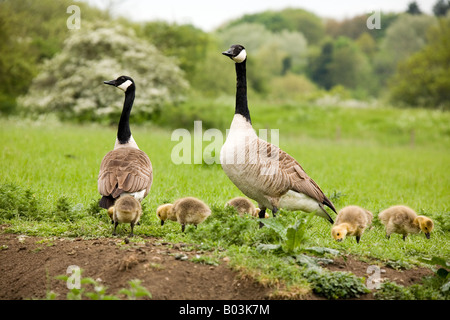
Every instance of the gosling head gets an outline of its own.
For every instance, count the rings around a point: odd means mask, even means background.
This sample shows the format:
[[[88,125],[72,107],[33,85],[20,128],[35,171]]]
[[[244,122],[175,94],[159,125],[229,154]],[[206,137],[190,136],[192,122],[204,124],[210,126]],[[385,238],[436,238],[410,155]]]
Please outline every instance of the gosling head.
[[[242,45],[236,44],[234,45],[233,45],[226,51],[222,52],[222,54],[227,56],[231,59],[237,63],[241,63],[245,61],[247,57],[245,48]]]
[[[347,234],[347,229],[344,224],[343,226],[342,224],[340,225],[334,226],[331,231],[332,236],[336,241],[340,242],[344,240]]]
[[[168,217],[171,212],[173,205],[174,204],[163,204],[158,207],[156,212],[158,217],[161,221],[161,226],[163,226],[165,221]]]
[[[113,223],[114,223],[113,220],[114,206],[110,206],[112,207],[109,207],[108,211],[106,212],[108,212],[108,216],[109,216],[112,222]]]
[[[418,223],[421,230],[425,235],[427,239],[430,239],[430,234],[434,227],[434,223],[433,222],[430,218],[423,216],[419,216],[415,219],[417,223]]]
[[[129,90],[133,90],[135,89],[135,85],[134,81],[131,77],[125,76],[121,76],[117,78],[118,79],[108,81],[104,81],[104,84],[112,85],[120,89],[125,92],[126,92]]]
[[[253,216],[258,218],[259,216],[259,214],[261,210],[260,208],[256,208],[255,210],[255,214],[254,212]],[[269,212],[265,212],[265,214],[264,218],[266,218],[266,219],[270,217],[271,216],[267,213]]]

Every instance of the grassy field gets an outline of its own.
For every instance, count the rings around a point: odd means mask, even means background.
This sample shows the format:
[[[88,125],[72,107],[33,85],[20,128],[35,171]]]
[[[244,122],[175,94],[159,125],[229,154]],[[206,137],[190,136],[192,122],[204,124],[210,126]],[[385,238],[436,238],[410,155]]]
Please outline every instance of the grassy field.
[[[138,144],[150,157],[154,170],[154,182],[150,194],[144,201],[144,214],[141,225],[135,228],[136,238],[131,241],[142,241],[140,235],[161,237],[168,241],[200,244],[213,253],[217,259],[228,255],[234,267],[257,276],[262,281],[285,281],[287,286],[304,288],[306,292],[313,287],[310,273],[285,259],[288,254],[300,254],[307,247],[317,247],[335,249],[342,253],[354,255],[366,260],[388,262],[407,268],[422,264],[421,258],[441,257],[449,261],[450,255],[450,169],[450,114],[436,111],[371,108],[303,107],[262,105],[251,110],[254,129],[279,129],[279,145],[296,158],[339,209],[350,204],[359,205],[373,212],[375,217],[374,228],[365,232],[359,245],[352,238],[338,244],[330,237],[330,224],[318,217],[311,217],[300,245],[286,251],[286,238],[282,231],[294,225],[302,214],[282,211],[274,224],[259,230],[257,219],[237,217],[230,209],[222,208],[228,199],[242,194],[227,178],[218,164],[176,165],[171,161],[171,150],[179,142],[171,140],[172,131],[167,126],[177,128],[180,123],[188,130],[193,129],[193,119],[204,120],[204,129],[216,126],[222,130],[229,125],[234,111],[224,101],[211,103],[214,107],[211,113],[202,113],[207,106],[206,102],[178,107],[172,118],[168,117],[161,120],[166,128],[149,125],[132,125],[133,135]],[[97,125],[69,125],[49,120],[33,121],[0,120],[1,149],[0,202],[0,223],[8,225],[7,232],[44,236],[89,237],[111,237],[112,228],[105,211],[98,208],[97,175],[102,158],[114,145],[116,128]],[[404,242],[398,234],[387,240],[384,236],[384,230],[376,218],[381,210],[395,204],[405,204],[435,220],[435,229],[429,241],[421,234],[411,235]],[[211,206],[214,214],[195,230],[192,226],[182,235],[179,224],[167,222],[162,229],[155,214],[157,206],[184,196],[196,196]],[[434,288],[434,298],[443,298],[442,292]],[[128,228],[121,226],[122,235],[128,234]],[[189,115],[174,121],[184,111]]]

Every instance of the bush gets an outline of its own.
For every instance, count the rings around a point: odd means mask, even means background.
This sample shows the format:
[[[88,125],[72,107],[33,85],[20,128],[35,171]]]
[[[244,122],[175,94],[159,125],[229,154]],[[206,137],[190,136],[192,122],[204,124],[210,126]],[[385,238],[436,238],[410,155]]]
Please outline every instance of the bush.
[[[388,281],[383,283],[382,283],[379,290],[374,293],[374,297],[379,300],[410,300],[414,298],[412,294],[404,287],[397,284],[393,282]]]
[[[360,294],[368,293],[369,291],[364,284],[364,278],[357,277],[350,272],[334,272],[322,271],[319,269],[309,269],[304,274],[305,276],[312,285],[313,289],[317,294],[322,295],[329,299],[335,299],[359,297]]]
[[[24,217],[36,219],[41,219],[41,213],[38,207],[39,203],[33,192],[29,189],[25,189],[25,190],[20,187],[13,184],[5,184],[0,186],[0,219],[11,219],[17,217]]]

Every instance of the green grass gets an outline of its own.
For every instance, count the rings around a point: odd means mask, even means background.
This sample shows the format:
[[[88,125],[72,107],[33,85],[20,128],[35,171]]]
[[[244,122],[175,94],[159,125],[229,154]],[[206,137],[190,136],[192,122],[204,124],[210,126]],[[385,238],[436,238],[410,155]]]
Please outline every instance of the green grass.
[[[297,250],[297,254],[307,247],[326,247],[357,256],[361,259],[376,264],[380,261],[396,266],[408,268],[423,264],[421,258],[441,257],[448,260],[450,256],[450,193],[450,143],[449,114],[423,110],[371,109],[277,106],[263,105],[251,112],[255,129],[278,128],[280,135],[280,146],[298,160],[306,171],[321,187],[338,209],[351,204],[359,205],[373,212],[375,217],[374,227],[366,232],[358,245],[353,237],[339,243],[331,239],[329,223],[318,217],[313,217],[305,239]],[[242,194],[228,179],[219,165],[175,165],[171,160],[171,150],[179,141],[171,141],[171,130],[149,124],[132,127],[133,136],[142,150],[148,152],[154,168],[154,181],[150,194],[144,201],[144,213],[141,225],[135,228],[136,238],[130,241],[145,241],[144,236],[160,237],[166,241],[196,244],[214,254],[214,258],[199,257],[200,261],[217,261],[226,256],[230,258],[230,265],[264,283],[283,284],[292,292],[304,293],[313,290],[324,290],[332,299],[334,293],[317,279],[332,279],[333,275],[312,275],[297,261],[286,259],[286,254],[275,250],[257,250],[260,244],[282,245],[283,239],[275,230],[268,227],[259,229],[258,220],[248,217],[240,218],[230,209],[223,208],[228,199]],[[61,124],[45,119],[40,122],[0,120],[0,137],[2,141],[0,152],[0,223],[7,225],[6,232],[21,233],[46,237],[54,236],[91,238],[112,236],[112,227],[105,211],[98,208],[97,175],[102,158],[114,145],[116,128],[97,125],[79,125]],[[382,209],[395,204],[405,204],[435,220],[435,229],[429,241],[422,234],[410,235],[404,242],[399,235],[392,235],[390,241],[384,238],[384,229],[375,218]],[[157,206],[184,196],[198,197],[210,205],[214,214],[196,229],[188,227],[183,235],[179,224],[169,221],[162,228],[155,214]],[[210,124],[219,123],[219,127],[228,125],[232,117],[232,107],[213,111],[213,115],[193,112],[184,119],[187,130],[193,129],[193,119],[211,118]],[[281,211],[277,219],[283,229],[294,226],[299,213]],[[341,297],[345,297],[357,283],[346,276],[335,276],[345,284]],[[129,226],[122,225],[117,229],[124,238],[129,233]],[[199,102],[197,108],[203,109],[207,103]],[[336,127],[341,127],[341,136],[336,136]],[[413,128],[415,133],[413,146],[410,133]],[[211,102],[214,107],[225,103]],[[191,105],[183,105],[179,112]]]

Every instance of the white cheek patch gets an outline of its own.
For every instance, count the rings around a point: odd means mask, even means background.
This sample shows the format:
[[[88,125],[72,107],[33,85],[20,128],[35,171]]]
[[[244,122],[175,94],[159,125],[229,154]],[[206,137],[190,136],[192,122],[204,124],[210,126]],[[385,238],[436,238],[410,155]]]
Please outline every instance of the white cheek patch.
[[[235,62],[239,63],[243,62],[246,58],[247,54],[246,56],[246,51],[244,48],[237,56],[232,58]]]
[[[116,86],[125,92],[127,89],[132,83],[130,80],[128,80],[126,81],[120,85],[118,86]]]

